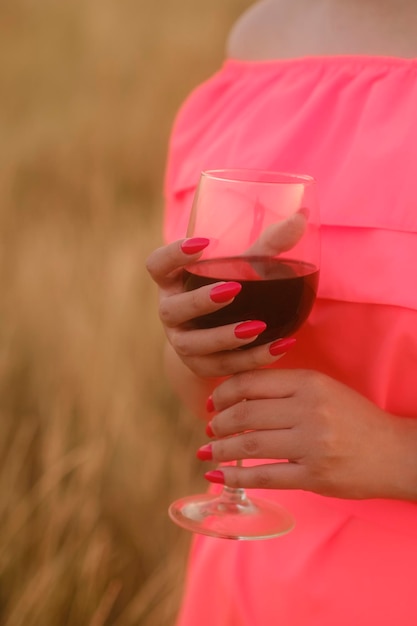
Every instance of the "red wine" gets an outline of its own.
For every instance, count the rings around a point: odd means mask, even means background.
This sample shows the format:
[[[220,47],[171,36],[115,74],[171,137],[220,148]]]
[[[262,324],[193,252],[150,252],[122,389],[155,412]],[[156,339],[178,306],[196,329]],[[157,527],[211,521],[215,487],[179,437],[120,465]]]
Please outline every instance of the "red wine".
[[[296,260],[283,260],[265,257],[255,257],[245,256],[204,260],[187,267],[184,271],[184,286],[186,290],[192,290],[215,282],[232,280],[237,281],[242,285],[242,289],[232,302],[219,310],[193,319],[190,324],[195,328],[210,328],[248,320],[263,320],[267,325],[267,329],[254,341],[247,346],[251,347],[291,335],[299,328],[309,315],[314,302],[317,290],[319,271],[314,265]]]

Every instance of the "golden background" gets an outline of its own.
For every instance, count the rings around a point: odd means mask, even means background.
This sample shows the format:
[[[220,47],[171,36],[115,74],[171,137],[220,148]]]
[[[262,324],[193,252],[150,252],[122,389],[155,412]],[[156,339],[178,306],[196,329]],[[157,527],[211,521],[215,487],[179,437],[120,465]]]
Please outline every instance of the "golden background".
[[[165,384],[161,368],[162,332],[156,316],[156,290],[144,270],[144,258],[160,241],[163,169],[170,126],[183,97],[221,63],[226,35],[234,19],[252,2],[241,0],[212,0],[206,4],[189,0],[0,0],[0,607],[0,623],[4,626],[171,626],[178,607],[189,535],[168,521],[166,510],[171,499],[203,486],[201,465],[194,460],[196,444],[204,441],[203,427],[186,416]]]

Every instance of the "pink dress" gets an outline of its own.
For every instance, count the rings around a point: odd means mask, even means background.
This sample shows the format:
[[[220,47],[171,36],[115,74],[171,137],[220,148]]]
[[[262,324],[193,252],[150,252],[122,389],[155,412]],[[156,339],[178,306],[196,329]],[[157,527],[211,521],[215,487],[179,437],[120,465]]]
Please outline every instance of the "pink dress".
[[[253,62],[230,60],[211,78],[192,93],[180,111],[173,130],[166,179],[165,239],[173,240],[184,236],[193,193],[202,168],[246,167],[311,174],[318,180],[323,220],[322,267],[318,299],[307,324],[299,334],[298,346],[285,356],[285,366],[318,369],[356,389],[384,409],[398,416],[417,417],[417,60],[348,56]],[[246,543],[195,536],[178,626],[417,626],[417,503],[379,500],[359,501],[341,500],[300,491],[262,491],[262,495],[282,503],[296,516],[296,529],[279,539]]]

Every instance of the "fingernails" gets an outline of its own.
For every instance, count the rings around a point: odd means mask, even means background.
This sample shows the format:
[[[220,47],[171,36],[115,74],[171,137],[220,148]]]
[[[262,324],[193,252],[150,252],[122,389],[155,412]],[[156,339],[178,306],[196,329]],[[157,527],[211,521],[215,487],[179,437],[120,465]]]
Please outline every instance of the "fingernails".
[[[260,321],[250,321],[248,322],[244,322],[240,324],[235,327],[234,332],[235,336],[240,339],[252,338],[257,336],[265,330],[267,326],[264,322]]]
[[[212,446],[211,444],[207,444],[199,448],[196,455],[198,459],[205,461],[212,460],[213,456],[212,450]]]
[[[204,249],[209,245],[210,241],[209,239],[200,237],[191,238],[187,239],[182,242],[181,247],[182,251],[186,254],[192,255],[202,251]]]
[[[213,471],[206,472],[204,476],[208,481],[212,483],[223,484],[225,483],[224,473],[220,470],[211,470]]]
[[[272,356],[278,356],[283,354],[287,352],[296,342],[296,338],[290,337],[292,338],[286,338],[280,339],[272,343],[269,347],[269,351]]]
[[[206,409],[208,413],[214,412],[215,409],[213,399],[211,394],[207,399],[206,404]]]
[[[213,431],[211,426],[211,422],[208,422],[206,426],[205,433],[206,431],[207,436],[211,438],[215,437],[215,435]]]
[[[241,284],[237,282],[232,281],[230,282],[224,283],[216,286],[211,289],[210,294],[210,298],[213,302],[218,303],[223,303],[228,301],[235,297],[241,290],[242,288]]]

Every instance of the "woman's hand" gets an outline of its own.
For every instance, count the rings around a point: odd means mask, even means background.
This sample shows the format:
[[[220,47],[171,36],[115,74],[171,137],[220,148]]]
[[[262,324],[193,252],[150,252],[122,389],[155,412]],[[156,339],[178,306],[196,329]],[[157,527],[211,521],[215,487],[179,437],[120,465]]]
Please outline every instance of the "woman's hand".
[[[385,498],[417,500],[417,420],[393,416],[383,411],[354,391],[333,379],[313,371],[297,370],[258,370],[232,376],[215,389],[209,403],[217,412],[208,426],[208,432],[218,439],[199,450],[198,458],[223,462],[246,458],[276,460],[266,464],[250,467],[227,466],[206,475],[211,482],[224,482],[231,487],[289,489],[300,489],[342,498]]]
[[[188,264],[197,261],[202,251],[210,243],[208,239],[195,238],[175,242],[154,251],[147,260],[147,268],[151,276],[159,288],[159,315],[169,342],[184,364],[200,378],[218,378],[272,364],[293,345],[295,339],[283,339],[267,345],[258,346],[250,350],[240,351],[234,350],[253,341],[266,327],[264,323],[257,320],[244,320],[240,323],[209,329],[192,329],[190,321],[194,318],[220,309],[230,304],[241,289],[240,284],[234,281],[211,284],[189,292],[184,291],[182,277],[184,267]]]

